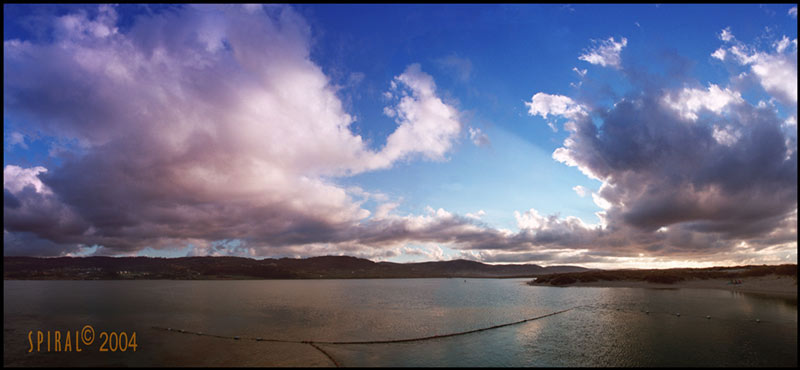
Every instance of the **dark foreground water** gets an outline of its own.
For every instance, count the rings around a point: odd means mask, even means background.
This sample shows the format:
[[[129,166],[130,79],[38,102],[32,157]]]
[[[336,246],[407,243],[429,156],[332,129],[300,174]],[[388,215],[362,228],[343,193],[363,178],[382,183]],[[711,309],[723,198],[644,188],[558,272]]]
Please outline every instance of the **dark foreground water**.
[[[526,323],[460,336],[400,344],[318,345],[342,366],[797,366],[797,300],[714,290],[616,288],[530,287],[518,279],[377,279],[365,280],[172,281],[4,281],[4,366],[50,365],[173,366],[334,366],[330,358],[308,344],[249,341],[247,337],[324,341],[356,341],[413,338],[471,330],[530,318],[574,307],[571,311]],[[61,331],[62,344],[67,330],[73,338],[86,325],[92,325],[95,335],[91,345],[81,345],[82,352],[55,352],[55,331]],[[99,352],[102,331],[116,333],[111,340],[136,332],[137,350]],[[236,340],[157,330],[154,326],[244,338]],[[51,332],[51,349],[47,353],[45,341],[37,350],[37,331]],[[32,331],[33,353],[27,336]]]

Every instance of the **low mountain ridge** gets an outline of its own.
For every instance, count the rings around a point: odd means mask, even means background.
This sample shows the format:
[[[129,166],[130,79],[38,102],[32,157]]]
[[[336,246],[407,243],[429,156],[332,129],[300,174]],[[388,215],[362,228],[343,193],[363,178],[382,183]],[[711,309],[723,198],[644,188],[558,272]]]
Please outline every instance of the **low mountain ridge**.
[[[554,273],[586,271],[590,269],[576,266],[559,266],[543,267],[535,264],[515,265],[492,265],[466,260],[437,261],[412,263],[377,262],[351,256],[321,256],[302,259],[284,258],[259,260],[240,257],[192,257],[170,258],[136,257],[67,257],[47,258],[25,257],[4,257],[4,279],[80,280],[103,279],[301,279],[328,278],[401,278],[500,277],[530,277]]]

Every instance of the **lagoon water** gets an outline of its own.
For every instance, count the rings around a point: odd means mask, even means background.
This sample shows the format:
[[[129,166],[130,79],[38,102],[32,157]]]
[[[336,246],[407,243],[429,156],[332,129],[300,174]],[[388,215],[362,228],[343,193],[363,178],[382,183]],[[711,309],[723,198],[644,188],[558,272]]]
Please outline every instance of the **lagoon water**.
[[[4,365],[198,366],[212,365],[245,366],[333,366],[331,359],[309,345],[235,340],[156,330],[154,326],[228,336],[323,341],[359,341],[413,338],[471,330],[530,318],[574,307],[568,312],[521,324],[466,335],[415,342],[386,344],[328,344],[318,345],[342,366],[797,366],[797,300],[719,290],[675,289],[549,287],[527,286],[524,279],[367,279],[359,280],[137,281],[4,281]],[[87,324],[96,331],[137,332],[137,351],[98,352],[99,338],[81,352],[29,352],[28,331],[78,331]]]

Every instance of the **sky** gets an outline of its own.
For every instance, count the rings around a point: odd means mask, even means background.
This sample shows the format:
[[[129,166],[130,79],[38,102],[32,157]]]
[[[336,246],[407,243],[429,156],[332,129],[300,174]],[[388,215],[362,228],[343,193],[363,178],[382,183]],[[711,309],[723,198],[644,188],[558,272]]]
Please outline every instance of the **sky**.
[[[4,160],[4,256],[235,256],[267,258],[343,255],[397,262],[465,259],[491,263],[568,264],[599,268],[655,268],[797,263],[797,9],[795,5],[196,5],[4,5]]]

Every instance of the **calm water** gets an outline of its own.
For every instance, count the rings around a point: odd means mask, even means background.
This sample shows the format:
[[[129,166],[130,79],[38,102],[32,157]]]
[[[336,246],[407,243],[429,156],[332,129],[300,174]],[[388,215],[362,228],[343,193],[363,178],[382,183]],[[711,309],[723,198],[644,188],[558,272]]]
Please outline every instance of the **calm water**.
[[[610,288],[580,288],[530,287],[520,279],[381,279],[372,280],[170,281],[4,281],[4,365],[190,365],[331,366],[330,360],[309,345],[230,340],[154,330],[153,325],[221,335],[323,341],[352,341],[401,339],[470,330],[529,318],[573,307],[572,311],[526,323],[462,336],[401,344],[321,345],[339,364],[346,366],[797,366],[797,301],[717,290]],[[97,343],[80,353],[28,353],[28,330],[78,330],[88,323],[97,331],[137,331],[137,352],[97,353]]]

